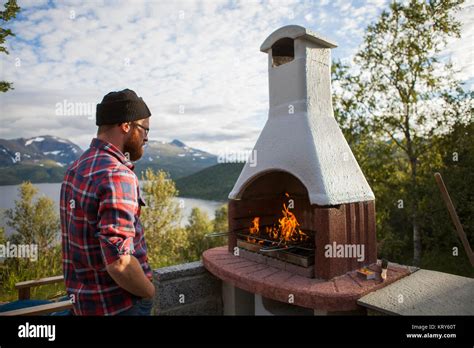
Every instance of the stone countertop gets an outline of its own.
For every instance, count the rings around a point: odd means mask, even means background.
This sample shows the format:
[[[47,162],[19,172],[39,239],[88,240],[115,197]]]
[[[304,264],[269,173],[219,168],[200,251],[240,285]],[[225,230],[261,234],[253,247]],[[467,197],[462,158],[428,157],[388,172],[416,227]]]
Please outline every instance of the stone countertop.
[[[474,315],[474,279],[435,271],[422,269],[384,288],[366,295],[357,301],[360,305],[385,314],[396,315]]]

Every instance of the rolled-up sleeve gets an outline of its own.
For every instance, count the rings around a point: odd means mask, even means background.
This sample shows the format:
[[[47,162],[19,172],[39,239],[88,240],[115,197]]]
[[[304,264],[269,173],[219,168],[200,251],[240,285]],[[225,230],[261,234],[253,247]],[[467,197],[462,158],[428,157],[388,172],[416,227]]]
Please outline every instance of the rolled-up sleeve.
[[[98,212],[98,236],[103,260],[106,265],[113,263],[120,258],[120,256],[134,253],[135,221],[135,217],[138,207],[137,187],[138,182],[134,173],[123,171],[114,171],[109,173],[101,180],[98,190],[99,207]]]

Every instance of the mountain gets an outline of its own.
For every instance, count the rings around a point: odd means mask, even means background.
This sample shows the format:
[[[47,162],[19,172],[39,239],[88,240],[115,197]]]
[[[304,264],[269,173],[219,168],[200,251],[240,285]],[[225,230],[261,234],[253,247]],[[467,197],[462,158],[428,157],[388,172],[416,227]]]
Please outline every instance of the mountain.
[[[68,140],[53,136],[46,135],[27,139],[22,138],[9,140],[5,139],[0,139],[0,167],[6,167],[20,164],[27,165],[44,165],[64,167],[73,162],[83,152],[81,148]]]
[[[225,201],[228,199],[228,195],[232,189],[245,163],[222,163],[202,170],[189,176],[176,180],[176,184],[180,197],[189,197],[219,201]]]
[[[83,151],[80,147],[68,140],[53,136],[46,135],[31,138],[5,139],[0,139],[0,185],[17,184],[27,180],[34,183],[45,182],[60,182],[63,178],[66,167],[81,155]],[[161,141],[149,141],[145,149],[144,155],[139,161],[135,162],[135,172],[141,178],[141,172],[148,168],[155,170],[161,169],[170,173],[171,177],[175,180],[192,174],[217,163],[217,156],[190,147],[176,139],[169,143]]]
[[[145,148],[144,156],[139,161],[135,162],[135,173],[141,178],[141,172],[148,168],[155,170],[162,169],[170,173],[171,178],[175,180],[192,174],[210,166],[217,164],[217,157],[209,153],[190,147],[176,139],[169,143],[162,141],[149,141]]]
[[[176,139],[175,139],[169,144],[174,145],[175,145],[175,146],[184,148],[187,146],[184,143]]]
[[[42,166],[29,164],[18,164],[14,166],[0,167],[0,185],[15,185],[20,184],[25,181],[29,181],[33,183],[57,183],[62,181],[65,171],[65,167],[61,167],[56,165],[47,164]]]

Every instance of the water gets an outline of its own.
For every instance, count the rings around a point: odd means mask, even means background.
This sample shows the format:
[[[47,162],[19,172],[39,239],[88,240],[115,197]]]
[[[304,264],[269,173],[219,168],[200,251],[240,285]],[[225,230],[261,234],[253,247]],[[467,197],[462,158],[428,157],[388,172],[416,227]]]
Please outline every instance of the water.
[[[186,225],[192,209],[196,207],[200,209],[206,213],[210,219],[214,218],[215,210],[221,206],[223,202],[212,201],[192,198],[186,198],[178,197],[177,199],[183,209],[183,218],[181,222],[182,227]],[[18,191],[19,185],[8,185],[4,186],[0,186],[0,212],[1,216],[0,221],[0,227],[5,227],[6,235],[10,235],[13,231],[6,224],[5,218],[3,214],[6,209],[10,209],[14,207],[14,201],[18,199]],[[34,185],[39,191],[36,197],[45,196],[53,199],[53,200],[59,213],[59,199],[61,183],[40,183]]]

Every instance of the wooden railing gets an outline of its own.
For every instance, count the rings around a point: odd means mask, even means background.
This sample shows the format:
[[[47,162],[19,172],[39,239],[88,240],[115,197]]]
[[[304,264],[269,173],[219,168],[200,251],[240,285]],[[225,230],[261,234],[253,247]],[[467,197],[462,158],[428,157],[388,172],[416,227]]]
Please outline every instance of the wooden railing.
[[[54,302],[46,304],[30,307],[4,312],[0,312],[0,316],[16,316],[37,315],[41,315],[65,310],[72,309],[73,306],[71,300],[67,300],[63,301]],[[26,300],[30,299],[31,293],[31,288],[33,287],[63,282],[64,280],[63,276],[55,276],[53,277],[43,278],[35,280],[26,281],[15,284],[15,287],[18,291],[18,300]]]

